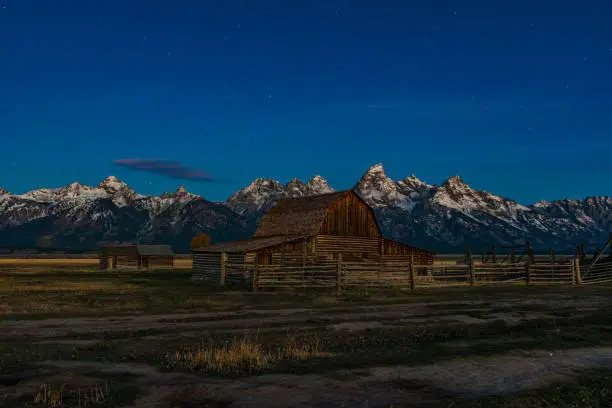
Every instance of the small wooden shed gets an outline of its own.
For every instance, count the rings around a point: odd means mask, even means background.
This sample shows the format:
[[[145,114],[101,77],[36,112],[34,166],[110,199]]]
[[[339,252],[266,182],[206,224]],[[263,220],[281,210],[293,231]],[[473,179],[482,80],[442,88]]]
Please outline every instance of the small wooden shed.
[[[433,264],[433,253],[429,251],[384,238],[373,209],[353,191],[349,190],[320,195],[285,199],[264,214],[253,237],[236,241],[216,244],[209,247],[193,249],[193,273],[195,279],[218,279],[223,262],[234,265],[304,265],[337,259],[340,253],[345,261],[360,261],[377,262],[384,258],[397,257],[407,260],[411,260],[420,265]]]
[[[100,269],[116,269],[120,267],[133,268],[139,269],[144,268],[152,269],[155,268],[169,268],[173,267],[175,254],[171,246],[167,245],[146,245],[139,244],[135,245],[111,245],[103,247],[100,256]]]

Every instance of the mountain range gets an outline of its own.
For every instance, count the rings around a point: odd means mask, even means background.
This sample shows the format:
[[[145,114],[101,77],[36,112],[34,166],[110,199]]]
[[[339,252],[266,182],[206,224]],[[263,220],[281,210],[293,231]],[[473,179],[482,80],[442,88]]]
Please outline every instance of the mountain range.
[[[43,188],[20,194],[13,194],[0,188],[0,247],[37,247],[45,243],[56,248],[94,249],[105,243],[133,242],[150,243],[169,243],[180,249],[187,249],[193,235],[203,232],[210,234],[213,243],[252,236],[261,214],[284,198],[321,194],[334,191],[323,177],[315,176],[306,182],[294,179],[284,185],[275,180],[258,178],[223,202],[211,202],[180,187],[173,193],[165,193],[159,196],[137,194],[130,186],[111,175],[95,187],[75,182],[60,188]],[[451,177],[439,185],[430,185],[413,175],[397,181],[388,178],[381,163],[369,168],[353,188],[375,210],[385,236],[399,241],[440,252],[464,251],[467,245],[479,252],[494,244],[503,245],[521,244],[529,239],[536,249],[570,250],[581,243],[606,241],[612,229],[612,197],[604,196],[560,200],[524,205],[492,193],[473,189],[458,176]]]

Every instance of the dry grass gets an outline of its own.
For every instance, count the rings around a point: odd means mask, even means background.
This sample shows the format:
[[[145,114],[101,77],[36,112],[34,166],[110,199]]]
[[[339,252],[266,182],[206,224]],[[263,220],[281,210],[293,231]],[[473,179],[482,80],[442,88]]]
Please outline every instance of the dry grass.
[[[84,408],[91,406],[102,405],[106,404],[111,397],[110,384],[106,382],[102,384],[95,384],[84,389],[80,388],[70,388],[66,385],[42,384],[34,396],[34,406],[53,408],[73,407]]]
[[[198,346],[177,351],[166,355],[166,367],[171,368],[185,368],[192,371],[196,371],[209,375],[245,375],[258,373],[275,367],[283,361],[301,361],[319,357],[328,357],[332,354],[321,351],[321,340],[315,336],[304,342],[299,342],[290,335],[283,344],[275,347],[258,341],[257,335],[253,340],[246,336],[240,339],[235,338],[227,344],[217,345],[203,342]]]

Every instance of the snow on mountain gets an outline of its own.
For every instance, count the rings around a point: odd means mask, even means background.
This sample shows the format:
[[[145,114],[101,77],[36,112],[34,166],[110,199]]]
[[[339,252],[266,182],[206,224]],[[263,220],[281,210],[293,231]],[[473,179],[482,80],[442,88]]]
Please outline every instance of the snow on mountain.
[[[226,202],[229,207],[239,214],[253,214],[261,212],[280,200],[285,193],[284,187],[280,182],[270,179],[257,178],[247,186],[233,194]]]
[[[304,192],[307,196],[311,195],[324,194],[334,192],[335,190],[329,186],[327,180],[319,175],[315,175],[305,184],[304,188]]]
[[[401,180],[396,183],[401,193],[412,200],[418,200],[431,191],[433,187],[425,182],[420,180],[413,173],[411,175],[402,180]]]
[[[437,188],[432,198],[432,203],[434,203],[466,213],[480,212],[488,214],[508,220],[516,220],[517,216],[522,212],[531,211],[529,208],[519,204],[514,201],[495,195],[486,191],[478,191],[465,184],[459,176],[453,176],[446,180],[441,186]]]
[[[108,195],[102,190],[93,188],[89,186],[81,184],[77,182],[74,182],[66,186],[58,188],[43,188],[29,191],[19,196],[19,197],[35,201],[48,203],[60,201],[66,199],[74,199],[82,197],[92,199],[104,197]]]
[[[602,196],[596,196],[580,200],[572,199],[557,200],[550,202],[538,202],[531,207],[540,214],[557,219],[562,219],[570,221],[574,224],[584,228],[596,228],[609,231],[612,231],[612,197]]]
[[[321,194],[334,191],[323,177],[316,175],[305,183],[295,178],[284,185],[275,180],[259,178],[235,193],[223,203],[210,202],[180,186],[176,191],[158,196],[138,194],[125,183],[110,175],[94,188],[76,182],[60,188],[41,188],[16,196],[0,188],[0,246],[35,246],[39,235],[52,235],[59,247],[94,248],[106,242],[168,242],[180,248],[188,248],[190,237],[201,232],[208,233],[215,242],[247,237],[255,231],[260,215],[283,198]],[[473,189],[458,176],[451,177],[439,185],[431,185],[412,175],[396,182],[387,176],[382,164],[376,164],[367,170],[353,188],[375,211],[385,235],[394,239],[438,251],[457,251],[471,245],[475,251],[494,244],[509,245],[531,240],[535,247],[563,249],[571,248],[582,242],[604,241],[612,229],[612,198],[603,196],[540,202],[527,206],[489,192]]]
[[[154,240],[161,236],[171,239],[178,239],[184,245],[187,231],[198,231],[199,227],[212,226],[217,227],[222,224],[216,223],[219,214],[232,214],[232,221],[225,224],[233,226],[220,229],[239,238],[245,236],[234,225],[244,225],[243,231],[249,231],[248,221],[242,219],[222,204],[210,203],[199,196],[188,192],[182,185],[174,193],[157,196],[146,196],[138,194],[129,186],[111,175],[93,188],[76,182],[64,187],[51,189],[47,188],[33,190],[21,195],[0,195],[0,245],[36,246],[36,238],[42,234],[55,236],[57,245],[68,247],[81,247],[94,248],[105,242],[125,242],[141,239]],[[205,229],[198,232],[207,232],[219,239],[219,233]],[[207,211],[192,212],[201,207],[209,206]],[[172,220],[177,218],[175,222],[168,224],[162,223],[161,220]],[[158,231],[158,227],[166,231]]]
[[[9,194],[0,195],[0,230],[20,225],[45,216],[50,212],[47,204],[35,201],[23,199],[18,196]]]
[[[387,176],[382,165],[378,163],[368,169],[354,188],[359,195],[374,208],[384,207],[388,207],[411,211],[414,207],[418,199],[429,190],[430,186],[413,176],[406,179],[400,182],[395,182]]]
[[[297,197],[329,193],[334,191],[328,184],[326,180],[320,176],[316,175],[306,183],[296,178],[293,179],[283,186],[280,182],[270,179],[265,179],[259,178],[255,180],[246,187],[233,194],[225,203],[236,212],[243,215],[258,216],[284,198],[291,197]]]
[[[101,198],[111,198],[118,206],[124,206],[143,196],[137,194],[125,183],[113,176],[109,176],[99,184],[96,188],[75,182],[63,187],[57,188],[42,188],[29,191],[17,197],[21,198],[44,203],[55,203],[71,199],[76,200],[80,199],[85,200],[93,200]]]
[[[125,183],[113,176],[109,176],[98,185],[96,189],[106,192],[107,196],[118,206],[125,206],[131,204],[135,200],[144,197],[138,194],[130,187]]]

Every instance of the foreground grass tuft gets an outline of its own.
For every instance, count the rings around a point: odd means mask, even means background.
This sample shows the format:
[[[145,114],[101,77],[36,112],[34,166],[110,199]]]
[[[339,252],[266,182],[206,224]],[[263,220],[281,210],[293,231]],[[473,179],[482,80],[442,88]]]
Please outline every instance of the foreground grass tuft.
[[[57,408],[68,407],[82,407],[106,405],[111,401],[111,391],[108,381],[103,384],[96,384],[84,389],[80,388],[70,388],[65,385],[42,384],[34,396],[34,404],[28,406],[39,407]]]
[[[219,345],[201,342],[198,346],[184,349],[166,355],[165,364],[166,368],[182,368],[210,375],[245,375],[258,373],[273,368],[284,361],[306,360],[329,355],[321,351],[321,342],[316,336],[307,341],[298,341],[291,336],[283,345],[275,347],[261,343],[256,339],[246,336],[240,339],[236,338],[228,343]]]

